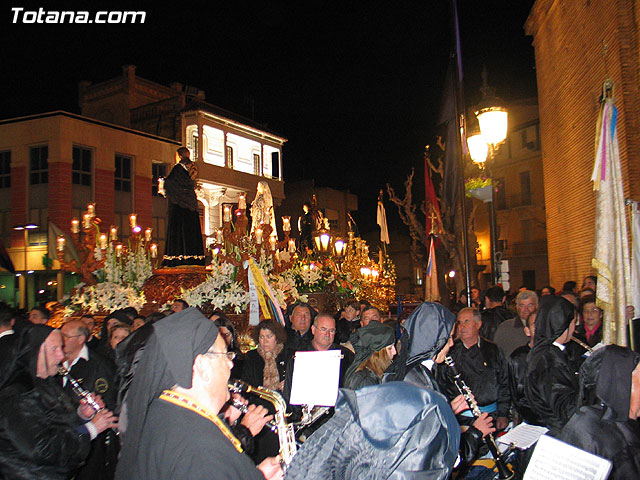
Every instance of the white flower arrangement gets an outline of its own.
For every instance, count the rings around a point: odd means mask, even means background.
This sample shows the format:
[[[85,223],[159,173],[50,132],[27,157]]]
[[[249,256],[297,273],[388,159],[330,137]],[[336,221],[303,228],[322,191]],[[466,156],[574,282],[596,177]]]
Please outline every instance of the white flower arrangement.
[[[120,284],[134,288],[136,291],[140,291],[145,281],[152,275],[153,271],[152,265],[149,253],[140,242],[134,250],[129,250],[127,254],[119,258],[111,242],[105,252],[105,260],[104,267],[94,273],[99,282],[107,282]],[[97,251],[100,249],[96,247]]]
[[[292,273],[287,271],[279,275],[269,275],[269,282],[274,292],[276,299],[280,305],[281,308],[286,310],[288,304],[298,302],[308,302],[308,298],[307,295],[300,294],[296,286],[296,281]]]
[[[134,288],[111,282],[102,282],[95,285],[78,289],[77,293],[70,298],[70,305],[66,306],[64,314],[68,316],[77,310],[86,310],[90,313],[93,314],[103,311],[109,312],[131,306],[139,310],[144,306],[146,300],[143,292],[138,292]]]
[[[181,298],[185,300],[190,306],[200,306],[206,303],[210,303],[213,309],[226,310],[232,309],[236,313],[241,313],[247,309],[249,302],[249,294],[244,288],[240,282],[235,281],[237,272],[235,265],[224,262],[217,265],[215,263],[213,269],[204,282],[191,289],[181,289]]]

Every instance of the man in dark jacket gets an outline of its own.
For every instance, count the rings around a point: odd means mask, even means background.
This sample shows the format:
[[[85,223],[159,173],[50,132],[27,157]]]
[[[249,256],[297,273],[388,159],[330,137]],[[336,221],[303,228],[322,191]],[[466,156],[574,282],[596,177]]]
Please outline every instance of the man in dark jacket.
[[[290,325],[285,328],[287,339],[285,348],[292,352],[300,349],[310,343],[313,338],[310,327],[316,313],[314,309],[308,303],[297,303],[292,308],[290,316]]]
[[[505,292],[501,286],[493,286],[486,291],[485,296],[485,310],[483,310],[481,315],[482,319],[482,325],[480,331],[480,336],[493,342],[496,331],[501,324],[506,321],[515,317],[514,313],[507,309],[504,305],[506,298]]]

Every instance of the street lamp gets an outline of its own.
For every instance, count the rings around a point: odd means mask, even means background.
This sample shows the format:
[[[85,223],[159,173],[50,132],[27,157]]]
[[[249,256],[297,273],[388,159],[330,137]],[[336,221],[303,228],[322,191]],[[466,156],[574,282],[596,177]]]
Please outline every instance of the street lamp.
[[[33,223],[26,224],[15,225],[12,230],[19,231],[23,231],[24,249],[24,274],[25,275],[21,276],[23,285],[22,289],[24,293],[23,298],[23,304],[20,306],[28,310],[28,283],[27,276],[29,273],[33,273],[33,270],[29,270],[27,264],[28,234],[29,230],[34,230],[38,228],[38,225]]]

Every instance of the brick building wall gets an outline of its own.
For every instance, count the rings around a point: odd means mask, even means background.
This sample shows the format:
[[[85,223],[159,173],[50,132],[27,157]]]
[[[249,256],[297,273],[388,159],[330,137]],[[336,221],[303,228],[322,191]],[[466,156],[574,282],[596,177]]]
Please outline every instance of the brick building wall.
[[[526,33],[532,36],[535,50],[541,130],[550,283],[557,288],[566,280],[574,279],[578,281],[591,272],[591,260],[594,236],[595,196],[590,179],[594,160],[595,128],[603,82],[608,76],[614,81],[616,104],[619,110],[618,132],[625,196],[640,200],[640,134],[638,122],[640,95],[638,36],[640,32],[637,13],[638,8],[632,0],[597,0],[583,1],[537,0],[525,25]],[[603,56],[604,43],[607,51]]]

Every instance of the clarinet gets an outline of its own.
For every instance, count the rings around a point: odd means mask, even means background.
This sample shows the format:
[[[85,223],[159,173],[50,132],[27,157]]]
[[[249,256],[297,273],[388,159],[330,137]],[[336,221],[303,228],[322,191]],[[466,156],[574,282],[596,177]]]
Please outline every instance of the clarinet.
[[[78,383],[76,379],[71,376],[69,370],[60,365],[58,368],[58,373],[63,376],[67,378],[72,387],[73,392],[79,397],[85,399],[86,403],[94,409],[95,413],[101,412],[104,408],[99,405],[96,401],[93,396],[89,391],[85,389]]]
[[[459,392],[463,395],[466,401],[469,405],[475,417],[479,417],[482,413],[473,395],[471,390],[466,384],[458,371],[454,361],[451,356],[446,356],[444,361],[452,370],[454,377],[454,383]],[[498,448],[493,434],[488,434],[483,438],[494,460],[498,471],[498,478],[502,480],[509,480],[514,478],[514,474],[509,468],[505,462]]]
[[[248,406],[237,399],[233,398],[229,401],[231,406],[237,409],[244,414],[246,414],[248,410]],[[272,421],[268,421],[265,425],[268,429],[277,434],[278,430],[278,426]]]

